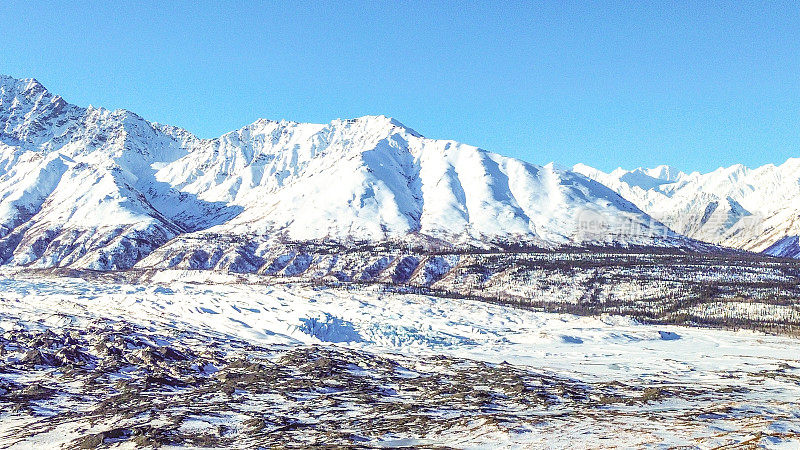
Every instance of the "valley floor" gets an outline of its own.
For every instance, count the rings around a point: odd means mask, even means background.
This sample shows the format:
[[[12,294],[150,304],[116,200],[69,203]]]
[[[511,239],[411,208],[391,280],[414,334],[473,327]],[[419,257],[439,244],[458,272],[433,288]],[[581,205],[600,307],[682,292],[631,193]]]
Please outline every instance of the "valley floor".
[[[644,325],[619,316],[586,317],[529,311],[475,301],[383,292],[367,285],[350,291],[297,284],[233,284],[167,272],[161,278],[144,284],[44,277],[9,272],[0,279],[0,448],[65,447],[208,446],[250,448],[259,446],[324,444],[368,446],[546,447],[685,446],[704,448],[731,445],[799,448],[800,440],[800,339],[789,337],[685,327]]]

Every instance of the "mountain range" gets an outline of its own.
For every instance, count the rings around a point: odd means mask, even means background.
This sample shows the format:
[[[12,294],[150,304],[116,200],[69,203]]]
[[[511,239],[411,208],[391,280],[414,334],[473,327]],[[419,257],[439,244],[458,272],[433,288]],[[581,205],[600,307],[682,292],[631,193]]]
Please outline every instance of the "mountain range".
[[[428,139],[392,118],[375,116],[317,124],[261,120],[215,139],[201,139],[180,128],[148,121],[129,111],[75,106],[44,88],[37,80],[0,76],[0,263],[33,267],[68,267],[108,270],[148,267],[197,266],[192,261],[205,257],[203,267],[235,269],[286,242],[307,242],[343,246],[377,243],[428,248],[503,248],[508,246],[550,249],[568,246],[659,247],[712,251],[722,246],[783,256],[800,256],[797,238],[800,233],[800,159],[752,170],[739,166],[706,174],[685,174],[666,167],[606,173],[581,165],[568,169],[552,164],[538,166],[453,141]]]
[[[617,170],[606,173],[581,164],[574,166],[573,170],[608,186],[649,214],[682,235],[718,245],[779,256],[800,257],[798,238],[800,234],[800,158],[792,158],[777,166],[770,164],[753,169],[740,165],[723,168],[704,174],[697,172],[686,174],[667,166],[661,166],[654,169]]]

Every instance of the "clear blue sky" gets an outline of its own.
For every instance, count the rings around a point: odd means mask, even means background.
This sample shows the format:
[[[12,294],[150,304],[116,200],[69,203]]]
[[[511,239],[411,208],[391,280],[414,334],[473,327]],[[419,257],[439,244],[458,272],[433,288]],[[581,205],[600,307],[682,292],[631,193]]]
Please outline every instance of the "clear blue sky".
[[[800,153],[800,2],[506,2],[364,2],[229,2],[217,1],[51,2],[4,0],[0,4],[0,73],[37,79],[71,103],[129,109],[151,120],[181,126],[203,137],[212,137],[248,124],[260,117],[315,123],[370,114],[391,115],[428,137],[453,139],[540,164],[553,160],[569,166],[580,161],[604,169],[672,164],[683,170],[708,170],[740,162],[750,166],[781,162]]]

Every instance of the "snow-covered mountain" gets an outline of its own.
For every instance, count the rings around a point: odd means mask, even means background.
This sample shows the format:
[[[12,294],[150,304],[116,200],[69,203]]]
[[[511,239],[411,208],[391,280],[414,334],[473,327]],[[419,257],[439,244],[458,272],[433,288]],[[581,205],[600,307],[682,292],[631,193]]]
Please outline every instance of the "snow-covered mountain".
[[[488,245],[499,241],[541,246],[573,245],[590,242],[629,245],[685,245],[691,242],[671,232],[610,189],[579,174],[550,165],[540,167],[452,141],[427,139],[391,118],[371,116],[319,125],[261,120],[216,139],[200,139],[179,128],[149,122],[129,111],[75,106],[48,91],[35,80],[0,76],[0,257],[2,263],[40,267],[65,266],[105,269],[128,268],[169,242],[172,249],[194,245],[209,246],[209,236],[250,240],[260,246],[279,240],[339,242],[370,241],[435,242],[439,245]]]
[[[780,256],[799,257],[798,237],[800,233],[800,158],[793,158],[778,166],[770,164],[753,169],[737,165],[703,174],[697,172],[686,174],[664,166],[653,169],[617,170],[606,173],[582,164],[577,165],[572,169],[608,186],[649,214],[677,232],[696,239],[725,246]]]

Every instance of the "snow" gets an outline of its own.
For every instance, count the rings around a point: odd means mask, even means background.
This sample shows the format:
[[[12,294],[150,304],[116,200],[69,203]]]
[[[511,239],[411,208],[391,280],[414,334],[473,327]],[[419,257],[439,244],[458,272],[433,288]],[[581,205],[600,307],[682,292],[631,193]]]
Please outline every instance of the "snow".
[[[800,251],[796,245],[792,246],[784,238],[800,234],[800,158],[791,158],[781,165],[770,164],[752,169],[739,164],[703,174],[696,172],[687,175],[667,166],[660,166],[653,169],[617,170],[606,173],[582,164],[574,165],[573,170],[610,187],[642,210],[679,233],[695,239],[731,247],[779,256],[790,256]],[[770,248],[780,241],[785,244]]]
[[[668,166],[603,172],[581,164],[569,169],[551,163],[541,167],[453,141],[428,139],[389,116],[372,116],[314,124],[262,119],[215,139],[200,139],[180,128],[150,122],[129,111],[73,106],[35,81],[0,76],[0,264],[33,267],[73,267],[105,271],[162,267],[211,268],[292,277],[313,270],[342,280],[434,284],[460,263],[460,255],[363,251],[350,257],[278,245],[294,241],[336,243],[345,248],[386,240],[404,247],[446,244],[484,246],[497,242],[554,248],[563,245],[599,244],[692,246],[694,239],[786,257],[800,257],[800,159],[753,169],[738,165],[704,174],[687,174]],[[797,434],[800,362],[794,338],[753,333],[646,325],[618,316],[583,317],[529,311],[475,301],[383,292],[379,286],[317,287],[307,284],[267,284],[256,274],[163,270],[147,274],[152,283],[38,277],[28,271],[0,272],[0,330],[82,327],[99,320],[130,323],[171,336],[182,334],[284,349],[316,345],[404,359],[403,377],[420,377],[416,370],[443,355],[465,363],[509,364],[582,383],[624,382],[637,387],[668,386],[704,390],[697,399],[669,399],[637,405],[605,422],[590,414],[564,423],[548,422],[565,411],[536,411],[543,423],[504,431],[480,416],[443,437],[389,435],[369,445],[550,446],[556,438],[578,440],[577,447],[608,445],[607,435],[615,434],[614,445],[721,445],[761,435],[773,447],[793,447],[786,435]],[[563,287],[551,292],[536,278],[501,288],[530,298],[579,298],[569,284],[589,272],[563,278]],[[734,308],[784,319],[796,313],[793,305],[704,303],[702,313],[728,315]],[[181,430],[195,434],[237,421],[229,416],[196,415],[181,424]],[[22,445],[66,445],[82,432],[66,426]],[[680,430],[634,415],[635,407],[663,420],[700,411],[702,422],[680,421]],[[624,297],[667,288],[620,283],[608,287]],[[50,416],[69,399],[37,405],[36,412]],[[20,425],[13,421],[0,422],[0,436]],[[769,418],[766,423],[752,422],[748,412]],[[374,374],[352,364],[354,372],[366,377]],[[219,368],[207,363],[202,370],[211,374]],[[727,391],[735,401],[712,394]],[[28,375],[3,373],[4,380]],[[681,313],[698,313],[691,304]],[[715,276],[704,272],[695,281]]]
[[[687,241],[654,223],[650,217],[606,187],[555,165],[540,167],[453,141],[428,139],[390,117],[374,116],[316,124],[262,120],[214,139],[200,139],[179,128],[152,123],[129,111],[74,106],[48,91],[35,80],[0,79],[0,255],[2,263],[38,267],[66,266],[104,270],[128,268],[167,242],[180,246],[214,234],[277,241],[333,240],[339,242],[427,239],[443,243],[481,245],[498,240],[544,246],[585,243],[577,218],[588,211],[615,223],[634,225],[590,236],[593,243],[684,245]]]
[[[444,354],[496,362],[506,361],[572,373],[579,372],[601,376],[665,376],[657,367],[670,370],[668,377],[701,376],[719,381],[726,371],[749,370],[798,360],[784,350],[796,344],[795,339],[747,332],[734,332],[670,326],[643,325],[619,316],[585,317],[528,311],[481,302],[405,294],[385,294],[374,288],[346,291],[297,285],[210,284],[202,274],[186,272],[183,279],[167,286],[99,283],[63,278],[50,280],[16,274],[13,278],[0,278],[0,287],[5,292],[2,303],[5,313],[36,314],[42,317],[58,317],[57,311],[71,310],[74,316],[92,315],[131,320],[147,326],[214,330],[219,333],[264,343],[289,345],[334,342],[354,347],[384,352]],[[164,272],[163,277],[175,278],[172,273]]]
[[[341,290],[298,285],[220,284],[223,274],[211,283],[206,272],[164,272],[159,275],[169,284],[132,284],[61,278],[43,278],[20,274],[0,279],[0,332],[21,326],[41,327],[81,326],[98,318],[129,322],[169,335],[198,333],[222,341],[241,339],[257,345],[298,347],[314,344],[360,350],[379,355],[402,355],[413,360],[441,355],[518,366],[587,383],[632,383],[638,386],[672,386],[709,393],[685,399],[669,399],[630,407],[630,413],[617,413],[603,419],[572,410],[574,418],[555,426],[565,411],[542,411],[538,427],[522,426],[505,432],[486,424],[423,439],[389,435],[374,445],[387,445],[408,442],[476,448],[491,446],[571,445],[581,448],[602,445],[613,434],[615,445],[697,445],[703,447],[743,441],[764,432],[764,441],[775,447],[797,445],[788,436],[800,429],[798,399],[800,388],[793,379],[800,372],[800,356],[790,350],[797,346],[796,339],[755,333],[644,325],[619,316],[584,317],[526,311],[474,301],[382,293],[376,289]],[[188,430],[200,430],[231,419],[224,415],[191,416],[181,425]],[[64,442],[77,436],[71,431],[39,442]],[[680,420],[684,414],[702,415],[696,422]],[[418,377],[412,366],[402,371],[406,377]],[[357,365],[352,367],[360,376],[371,376]],[[764,422],[747,419],[752,412],[764,418]],[[646,416],[632,413],[645,408]],[[287,400],[276,397],[277,407]]]
[[[776,256],[795,258],[800,258],[800,236],[795,235],[793,236],[786,236],[773,243],[770,247],[765,250],[764,253]]]

